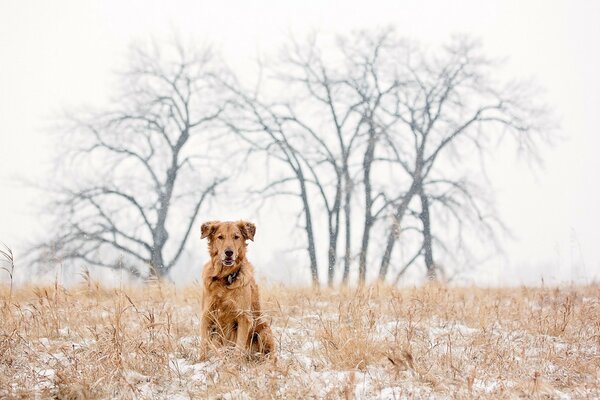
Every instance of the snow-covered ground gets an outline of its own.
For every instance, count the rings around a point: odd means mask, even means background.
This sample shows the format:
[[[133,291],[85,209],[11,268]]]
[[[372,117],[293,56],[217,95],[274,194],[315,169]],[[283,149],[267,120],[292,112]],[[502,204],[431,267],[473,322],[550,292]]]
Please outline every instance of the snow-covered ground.
[[[264,302],[272,322],[278,345],[277,357],[265,360],[238,354],[231,349],[214,352],[202,359],[199,354],[197,292],[190,298],[187,294],[163,289],[99,292],[87,296],[82,292],[62,290],[53,294],[40,292],[23,293],[3,308],[3,324],[0,340],[0,397],[67,397],[169,399],[207,398],[222,399],[281,398],[411,399],[416,398],[506,398],[538,396],[548,398],[596,398],[600,397],[599,309],[598,288],[573,289],[569,292],[552,293],[541,289],[524,293],[475,290],[475,295],[461,289],[422,289],[397,291],[313,293],[305,290],[267,292]]]

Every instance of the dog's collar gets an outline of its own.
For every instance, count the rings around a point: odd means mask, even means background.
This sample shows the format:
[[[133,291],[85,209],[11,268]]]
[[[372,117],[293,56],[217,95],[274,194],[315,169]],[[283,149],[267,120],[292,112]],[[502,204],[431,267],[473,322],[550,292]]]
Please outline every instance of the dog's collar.
[[[240,267],[239,269],[234,272],[230,274],[225,277],[225,283],[226,285],[230,285],[234,283],[236,280],[238,276],[241,269]]]

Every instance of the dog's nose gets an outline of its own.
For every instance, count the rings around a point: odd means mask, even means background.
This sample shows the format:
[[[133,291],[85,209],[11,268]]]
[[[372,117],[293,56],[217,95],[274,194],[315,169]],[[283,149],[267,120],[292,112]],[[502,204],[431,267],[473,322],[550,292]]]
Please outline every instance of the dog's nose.
[[[231,250],[225,250],[225,253],[226,257],[232,257],[233,255],[233,251]]]

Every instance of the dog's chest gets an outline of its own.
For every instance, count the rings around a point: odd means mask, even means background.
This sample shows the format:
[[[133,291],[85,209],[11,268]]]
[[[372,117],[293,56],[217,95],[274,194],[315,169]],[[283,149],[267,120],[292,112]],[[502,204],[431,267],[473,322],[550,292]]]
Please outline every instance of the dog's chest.
[[[213,296],[211,303],[209,307],[209,312],[220,320],[229,319],[235,319],[238,314],[239,314],[240,310],[239,304],[230,297],[232,296],[217,294]]]

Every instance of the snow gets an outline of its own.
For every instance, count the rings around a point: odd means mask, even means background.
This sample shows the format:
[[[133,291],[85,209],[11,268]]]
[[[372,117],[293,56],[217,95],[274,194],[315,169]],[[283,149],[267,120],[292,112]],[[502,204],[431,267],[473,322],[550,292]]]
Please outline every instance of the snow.
[[[33,368],[34,372],[38,380],[34,387],[35,390],[41,390],[51,388],[54,386],[54,381],[56,373],[54,369],[45,369]]]
[[[224,394],[222,397],[223,400],[248,400],[251,398],[243,391],[238,389]]]
[[[449,397],[437,393],[418,368],[396,369],[385,357],[360,369],[342,369],[324,355],[327,351],[325,343],[318,335],[315,320],[326,321],[336,319],[334,313],[300,315],[286,318],[285,325],[274,325],[273,329],[278,345],[278,370],[252,379],[258,383],[275,381],[276,397],[289,397],[293,386],[306,391],[306,396],[312,398],[342,398],[349,396],[358,399],[403,399],[424,398],[443,399]],[[498,339],[498,343],[508,343],[514,348],[523,349],[523,353],[514,351],[514,357],[533,358],[539,356],[540,343],[552,345],[557,354],[569,353],[598,355],[595,345],[582,349],[557,337],[510,329],[497,323],[484,329],[470,326],[461,321],[432,316],[415,322],[384,316],[367,327],[357,327],[357,330],[368,329],[368,341],[390,345],[405,335],[408,328],[414,329],[431,344],[431,354],[460,353],[466,345],[484,331]],[[128,365],[122,376],[135,391],[135,397],[142,399],[187,399],[192,391],[198,394],[198,389],[223,382],[229,364],[217,356],[199,362],[195,357],[200,340],[199,336],[182,336],[175,339],[176,346],[169,355],[168,364],[172,379],[162,383]],[[93,338],[82,338],[77,341],[69,340],[75,333],[68,327],[62,327],[58,332],[58,338],[51,339],[44,337],[32,341],[38,364],[33,370],[33,376],[22,379],[34,379],[33,386],[37,392],[56,389],[57,371],[71,366],[70,351],[84,351],[97,343]],[[482,376],[478,374],[472,382],[472,393],[456,393],[456,397],[496,397],[506,390],[518,386],[514,381],[498,379],[494,375]],[[240,387],[232,386],[215,395],[219,399],[250,399],[251,395]],[[552,388],[551,393],[555,398],[589,397],[589,392],[568,393]],[[549,362],[540,363],[539,370],[546,376],[559,373],[559,367]],[[253,365],[241,363],[235,366],[241,375],[252,373]],[[451,393],[453,382],[437,382],[436,385]]]
[[[170,360],[170,366],[180,379],[184,379],[202,383],[206,383],[209,378],[213,378],[217,376],[216,370],[220,363],[219,361],[208,361],[192,364],[190,364],[186,359],[178,358]]]
[[[127,382],[131,384],[131,385],[135,385],[139,384],[143,382],[150,382],[150,377],[144,375],[136,371],[130,370],[128,370],[124,372],[124,376]]]
[[[300,350],[300,351],[305,352],[309,351],[313,351],[322,347],[321,343],[317,341],[313,340],[311,341],[306,341],[302,346]]]
[[[445,399],[449,397],[445,396],[437,395],[432,394],[430,390],[422,388],[415,387],[411,385],[404,386],[386,387],[381,389],[379,393],[373,396],[372,399],[383,400],[405,400],[418,398],[437,399]]]
[[[473,387],[476,391],[480,391],[487,394],[490,394],[499,389],[500,389],[502,384],[497,380],[492,380],[474,379],[473,383]],[[508,387],[507,382],[504,382],[504,385]]]

